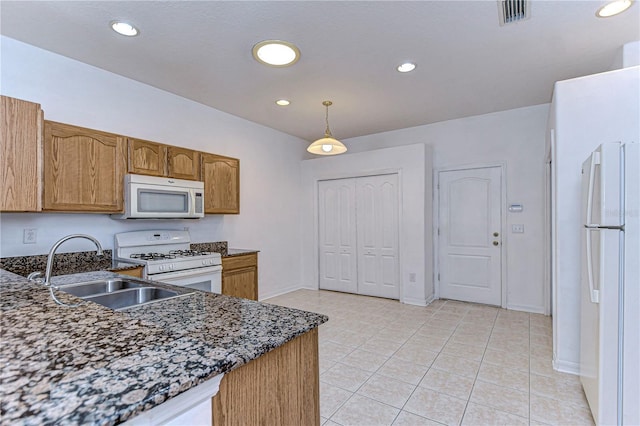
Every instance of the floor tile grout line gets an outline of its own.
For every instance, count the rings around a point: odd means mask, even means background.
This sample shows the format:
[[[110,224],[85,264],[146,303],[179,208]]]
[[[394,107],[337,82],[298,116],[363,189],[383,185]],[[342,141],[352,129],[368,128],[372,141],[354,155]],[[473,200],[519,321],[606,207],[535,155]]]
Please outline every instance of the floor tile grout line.
[[[444,344],[440,345],[438,350],[434,351],[432,348],[428,349],[436,354],[436,358],[441,355],[445,354],[453,356],[457,356],[456,352],[444,352],[447,345],[453,341],[456,332],[462,330],[463,325],[472,323],[468,321],[463,320],[471,310],[467,309],[462,313],[457,310],[450,311],[446,309],[446,302],[441,303],[427,316],[419,318],[415,329],[405,338],[400,346],[394,352],[389,355],[377,353],[382,355],[386,358],[385,363],[398,352],[401,348],[406,347],[410,340],[416,336],[427,324],[427,322],[432,322],[436,319],[432,317],[439,312],[444,312],[450,314],[459,314],[459,317],[456,321],[456,326],[452,329],[447,329],[448,336],[444,340]],[[529,349],[527,355],[528,364],[527,371],[529,378],[529,408],[528,406],[529,419],[531,422],[531,400],[532,388],[531,377],[534,375],[532,363],[534,358],[532,352],[538,346],[542,347],[549,346],[544,343],[544,337],[548,337],[548,333],[543,331],[545,324],[538,326],[539,321],[534,324],[531,313],[526,313],[528,337],[528,343]],[[483,346],[482,356],[479,361],[472,359],[480,364],[476,373],[472,390],[467,400],[463,414],[463,419],[469,404],[473,389],[479,380],[479,376],[480,368],[485,364],[492,364],[486,362],[487,352],[489,348],[488,340]],[[500,317],[503,310],[497,309],[497,313],[493,318],[492,326],[489,335],[489,339],[497,331],[501,329],[507,331],[511,328],[507,327],[497,327],[497,322]],[[407,402],[415,392],[426,375],[434,366],[432,361],[416,385],[409,384],[415,388],[398,412],[398,416],[404,410]],[[374,375],[380,375],[384,377],[389,377],[379,373],[384,363],[378,368],[359,386],[355,392],[348,391],[351,395],[347,401],[367,383],[369,382]],[[350,353],[357,349],[368,352],[376,353],[372,350],[363,349],[367,342],[376,337],[376,334],[369,336],[359,345],[353,348],[348,348]],[[366,321],[366,313],[377,308],[376,306],[367,306],[361,311],[365,314],[358,316],[357,321]],[[568,380],[564,377],[558,377],[546,374],[546,371],[541,371],[539,375],[553,380],[563,382]],[[393,406],[364,395],[358,394],[363,397],[398,410],[398,407]],[[420,335],[429,338],[433,338],[442,339],[442,335],[434,336],[420,332]],[[416,315],[407,315],[407,321],[416,321]],[[510,352],[502,350],[504,348],[499,347],[490,349],[502,352]],[[540,354],[535,358],[546,358],[546,356]],[[537,333],[534,333],[532,329],[535,324]],[[541,337],[536,337],[536,342],[534,345],[534,334]],[[330,362],[334,364],[340,360],[331,360]],[[326,304],[327,300],[317,302]],[[358,332],[360,331],[351,329],[351,332]],[[457,374],[454,372],[446,371],[450,374]],[[466,343],[461,340],[455,343]],[[340,409],[345,404],[342,404],[336,411]],[[445,330],[443,327],[438,330]],[[399,382],[408,383],[402,380]],[[396,322],[396,326],[401,325]],[[515,369],[517,372],[522,370]],[[514,413],[507,412],[509,415]],[[453,395],[449,395],[458,398],[460,398]],[[309,305],[306,309],[310,309]],[[546,327],[550,326],[546,323]],[[467,357],[459,357],[468,359]],[[498,384],[496,386],[502,386]]]
[[[485,346],[476,375],[473,382],[472,387],[466,402],[459,424],[461,425],[463,421],[470,403],[472,395],[476,385],[484,357],[488,346],[489,340],[487,340],[487,344]],[[499,315],[499,311],[497,311],[492,324],[491,331],[489,338],[490,339],[492,333],[495,326],[495,323]]]
[[[423,380],[425,376],[431,367],[432,363],[428,368],[427,366],[427,371],[423,374],[421,378],[416,385],[410,384],[415,387],[405,402],[399,410],[397,414],[392,423],[392,425],[403,410],[404,412],[404,407],[415,391],[419,387],[419,383]],[[419,329],[425,325],[426,321],[425,319],[415,332],[405,339],[404,343],[391,355],[387,359],[387,361],[395,355],[407,342],[409,340],[416,334]],[[374,375],[378,373],[384,364],[378,368],[363,384],[359,386],[357,390],[344,402],[340,408],[350,400],[353,396],[357,394],[357,393]],[[368,397],[364,395],[358,394],[358,395],[372,400],[382,404],[386,405],[395,409],[399,409],[398,408],[380,401]],[[339,410],[338,408],[332,415],[329,419],[330,421],[333,417]],[[436,311],[436,312],[440,310],[444,304],[442,304]],[[429,316],[431,319],[435,313]],[[451,335],[447,340],[448,343],[449,338],[450,340]],[[429,420],[434,420],[432,419],[426,418]],[[424,418],[426,417],[420,416]],[[445,344],[446,346],[446,341]],[[385,363],[386,365],[386,360]],[[387,376],[382,376],[385,377]],[[407,382],[402,382],[405,383]]]

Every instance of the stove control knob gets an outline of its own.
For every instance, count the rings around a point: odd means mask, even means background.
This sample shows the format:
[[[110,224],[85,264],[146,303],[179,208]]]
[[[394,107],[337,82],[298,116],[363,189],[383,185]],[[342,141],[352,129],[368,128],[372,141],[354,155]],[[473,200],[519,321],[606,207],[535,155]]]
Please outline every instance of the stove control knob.
[[[174,270],[175,266],[174,264],[170,264],[170,270]]]
[[[160,271],[164,271],[165,270],[164,265],[160,265],[159,268]]]

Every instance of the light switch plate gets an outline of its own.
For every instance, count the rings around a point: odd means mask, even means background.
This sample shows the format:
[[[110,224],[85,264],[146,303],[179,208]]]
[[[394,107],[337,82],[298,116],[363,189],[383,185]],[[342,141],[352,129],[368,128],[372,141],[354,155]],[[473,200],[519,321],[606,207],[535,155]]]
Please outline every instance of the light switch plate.
[[[524,233],[524,224],[513,224],[512,227],[512,233]]]

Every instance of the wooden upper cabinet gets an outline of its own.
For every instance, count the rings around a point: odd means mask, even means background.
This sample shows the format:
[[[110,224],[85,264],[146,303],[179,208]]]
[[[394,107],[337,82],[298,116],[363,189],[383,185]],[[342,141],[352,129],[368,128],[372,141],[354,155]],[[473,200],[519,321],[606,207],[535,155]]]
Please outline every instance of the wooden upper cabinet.
[[[239,182],[240,173],[238,159],[226,157],[205,153],[201,153],[202,161],[201,175],[205,188],[205,213],[216,214],[239,214],[240,193]]]
[[[200,161],[199,152],[188,149],[166,145],[154,142],[128,138],[128,173],[167,177],[190,180],[199,180],[200,176]]]
[[[200,180],[200,152],[173,146],[167,146],[167,176],[179,179],[196,180]]]
[[[42,119],[42,112],[39,104],[1,96],[1,113],[2,123],[0,130],[0,170],[1,174],[0,191],[0,211],[41,211]]]
[[[105,212],[121,212],[123,208],[123,185],[126,168],[126,138],[117,135],[60,123],[45,121],[44,148],[44,210],[61,211]]]
[[[165,145],[153,142],[128,138],[128,173],[149,175],[156,176],[166,176],[167,148]]]

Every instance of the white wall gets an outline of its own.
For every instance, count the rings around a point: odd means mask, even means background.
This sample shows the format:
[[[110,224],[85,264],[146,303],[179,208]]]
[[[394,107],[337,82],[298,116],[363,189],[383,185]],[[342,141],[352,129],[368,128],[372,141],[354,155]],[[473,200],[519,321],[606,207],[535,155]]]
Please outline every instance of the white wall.
[[[44,254],[57,239],[67,234],[80,232],[95,235],[107,249],[113,247],[113,233],[140,229],[159,228],[181,229],[188,225],[194,242],[228,240],[231,247],[259,249],[260,298],[299,287],[300,279],[299,245],[300,237],[300,210],[298,201],[301,191],[299,169],[306,147],[305,141],[222,112],[140,83],[2,36],[1,40],[2,54],[0,92],[5,95],[40,103],[47,119],[239,158],[241,162],[241,214],[209,216],[199,221],[116,221],[102,214],[2,214],[0,222],[0,256]],[[22,245],[23,228],[38,228],[38,244]],[[81,240],[64,244],[62,251],[91,250],[90,245]]]
[[[506,234],[503,241],[506,257],[507,308],[544,313],[549,306],[549,289],[544,286],[544,258],[546,251],[543,237],[544,227],[545,131],[549,105],[541,105],[426,125],[344,140],[350,153],[369,151],[381,148],[420,143],[432,146],[434,170],[446,167],[484,163],[503,163],[506,167],[506,203],[520,203],[524,205],[523,213],[509,213],[505,211],[507,229],[511,229],[511,224],[525,224],[525,234]],[[307,278],[307,268],[302,269]]]
[[[432,300],[434,292],[433,282],[431,216],[431,171],[432,157],[430,147],[423,144],[415,144],[410,146],[396,147],[302,161],[302,176],[304,193],[302,198],[303,230],[302,250],[303,268],[303,284],[309,288],[318,289],[318,180],[352,177],[393,172],[399,173],[400,201],[400,221],[399,245],[401,300],[408,304],[425,305]],[[415,283],[408,280],[411,273],[416,273]]]
[[[611,69],[612,70],[620,69],[640,65],[640,41],[635,41],[624,44],[619,50],[617,54]]]

